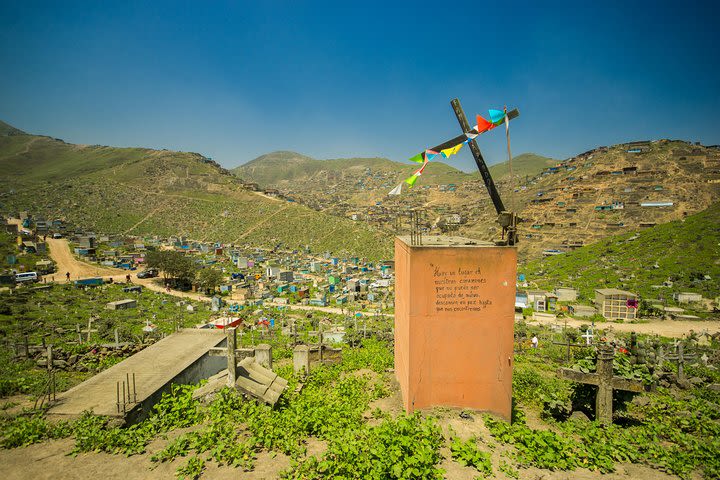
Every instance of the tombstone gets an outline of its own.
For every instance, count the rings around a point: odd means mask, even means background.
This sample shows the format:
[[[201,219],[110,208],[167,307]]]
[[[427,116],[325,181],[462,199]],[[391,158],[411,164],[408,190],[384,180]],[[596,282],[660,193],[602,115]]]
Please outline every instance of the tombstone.
[[[704,354],[700,357],[700,360],[703,366],[707,366],[708,364],[709,358],[707,354],[706,353],[702,353]]]
[[[296,345],[293,350],[293,370],[296,375],[303,376],[309,374],[310,370],[310,366],[309,347],[306,345]]]
[[[194,312],[194,308],[193,305],[187,305],[186,310],[191,313]]]
[[[612,424],[612,394],[614,389],[636,392],[642,392],[644,389],[641,382],[627,379],[613,375],[613,362],[614,352],[611,347],[603,347],[598,350],[596,369],[596,373],[583,373],[579,371],[566,368],[559,369],[558,374],[562,378],[578,382],[597,386],[596,403],[596,419],[603,424]]]
[[[218,296],[214,296],[211,300],[211,311],[216,312],[217,312],[221,309],[222,305],[222,299]]]
[[[267,344],[260,344],[255,347],[255,361],[260,365],[271,370],[273,365],[272,358],[272,349],[271,345]]]
[[[395,237],[396,281],[395,342],[395,370],[402,394],[404,408],[407,413],[420,409],[443,405],[489,411],[509,420],[511,415],[514,313],[517,254],[515,247],[501,246],[458,237],[423,237],[421,246],[408,237]]]

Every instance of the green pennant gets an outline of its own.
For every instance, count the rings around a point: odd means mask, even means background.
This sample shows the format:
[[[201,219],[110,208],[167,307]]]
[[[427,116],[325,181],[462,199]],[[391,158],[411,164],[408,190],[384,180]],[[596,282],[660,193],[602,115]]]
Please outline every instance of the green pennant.
[[[420,164],[424,163],[423,152],[422,152],[418,154],[409,159],[411,161],[416,163],[420,163]]]

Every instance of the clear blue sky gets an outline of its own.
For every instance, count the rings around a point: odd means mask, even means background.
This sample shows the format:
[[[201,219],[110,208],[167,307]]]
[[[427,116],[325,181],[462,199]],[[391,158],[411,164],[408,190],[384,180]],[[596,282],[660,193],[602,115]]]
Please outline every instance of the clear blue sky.
[[[632,140],[674,138],[720,144],[720,52],[719,2],[501,2],[284,1],[210,2],[151,1],[145,2],[3,1],[0,12],[0,119],[29,132],[54,136],[73,143],[163,148],[201,152],[230,168],[273,150],[293,150],[318,158],[381,156],[401,161],[460,132],[448,101],[459,96],[468,117],[505,104],[519,108],[522,116],[511,124],[513,153],[534,152],[562,159],[594,147]],[[489,164],[505,160],[504,136],[499,129],[483,136],[479,142]],[[467,170],[475,167],[466,149],[449,163]]]

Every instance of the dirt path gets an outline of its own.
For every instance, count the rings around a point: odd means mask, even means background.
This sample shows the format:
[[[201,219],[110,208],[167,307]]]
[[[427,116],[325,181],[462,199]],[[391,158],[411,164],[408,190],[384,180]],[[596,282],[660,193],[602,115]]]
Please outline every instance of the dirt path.
[[[57,239],[47,238],[46,241],[50,250],[50,256],[57,265],[57,272],[54,276],[56,281],[65,281],[65,274],[70,272],[70,281],[92,277],[113,277],[114,280],[124,280],[125,276],[128,273],[124,270],[85,263],[80,261],[75,258],[66,239]]]
[[[675,338],[680,338],[687,334],[692,330],[697,333],[706,331],[711,334],[720,331],[720,321],[715,320],[703,321],[652,320],[647,323],[614,323],[610,322],[596,323],[596,328],[612,332],[625,332],[623,333],[635,332],[641,334],[651,335],[655,334],[666,337]],[[569,318],[567,322],[568,326],[577,327],[590,324],[590,320],[585,320]],[[559,319],[551,323],[564,324],[565,319]],[[548,322],[536,322],[544,324]]]
[[[145,216],[139,221],[124,232],[123,233],[124,236],[139,226],[146,221],[152,216],[159,211],[162,207],[159,206],[152,210]]]
[[[208,297],[196,293],[167,290],[158,279],[140,279],[136,277],[137,272],[130,272],[120,269],[95,265],[80,261],[72,255],[67,239],[52,239],[48,238],[47,242],[50,249],[50,257],[57,263],[58,273],[54,275],[56,281],[64,283],[66,271],[70,273],[70,282],[84,278],[97,277],[112,278],[114,282],[126,282],[126,274],[130,273],[133,283],[141,285],[151,290],[166,293],[178,297],[201,301],[211,301]]]
[[[283,211],[289,208],[290,204],[287,204],[270,215],[265,218],[242,234],[238,239],[237,242],[244,238],[258,228],[263,225],[267,222],[273,217]]]

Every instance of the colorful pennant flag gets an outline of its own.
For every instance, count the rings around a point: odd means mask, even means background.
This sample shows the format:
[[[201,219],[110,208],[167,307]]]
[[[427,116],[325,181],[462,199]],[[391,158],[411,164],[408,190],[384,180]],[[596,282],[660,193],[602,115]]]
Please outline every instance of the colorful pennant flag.
[[[478,114],[476,117],[477,118],[477,122],[476,131],[480,134],[490,130],[496,126],[492,123],[488,121]]]
[[[505,113],[504,111],[500,110],[490,109],[489,112],[490,120],[494,125],[498,125],[504,121]]]
[[[445,158],[447,158],[455,154],[461,149],[465,142],[464,142],[447,149],[441,150],[441,155]]]
[[[425,161],[423,157],[423,153],[420,153],[416,155],[409,159],[409,161],[422,164]]]
[[[463,144],[468,143],[479,135],[490,130],[503,123],[506,123],[506,134],[508,137],[508,148],[509,146],[509,130],[507,113],[506,109],[504,110],[488,109],[490,119],[489,121],[477,114],[477,125],[470,131],[464,134],[466,140],[454,139],[460,143],[442,149],[439,147],[446,146],[449,142],[417,154],[409,159],[411,162],[423,164],[420,168],[403,182],[412,187],[423,172],[425,167],[429,161],[440,155],[444,158],[448,158],[458,152],[462,148]],[[390,195],[400,195],[402,190],[402,183],[389,192]]]
[[[399,185],[392,189],[389,193],[389,195],[401,195],[402,191],[402,183],[399,184]]]

